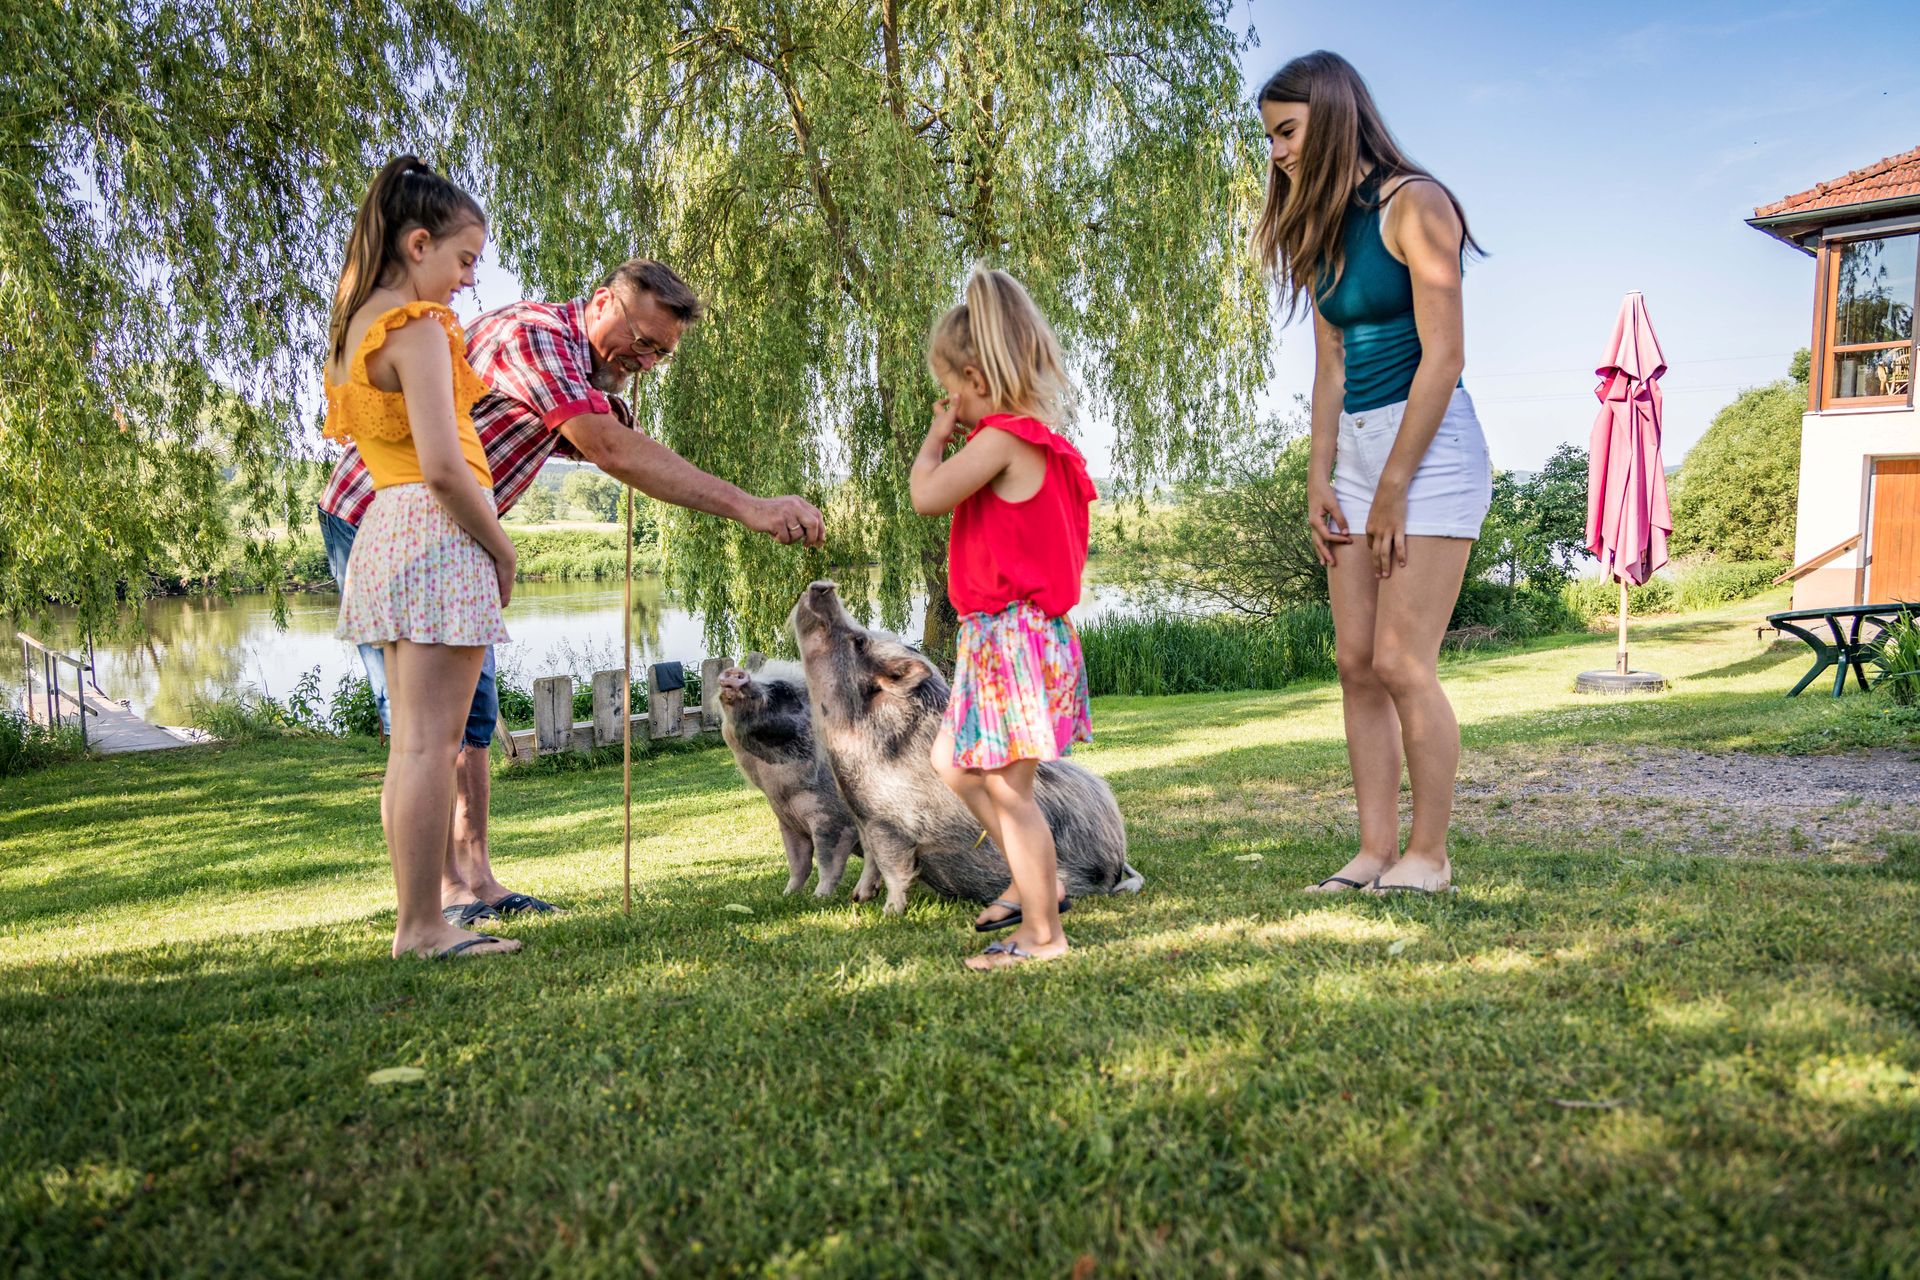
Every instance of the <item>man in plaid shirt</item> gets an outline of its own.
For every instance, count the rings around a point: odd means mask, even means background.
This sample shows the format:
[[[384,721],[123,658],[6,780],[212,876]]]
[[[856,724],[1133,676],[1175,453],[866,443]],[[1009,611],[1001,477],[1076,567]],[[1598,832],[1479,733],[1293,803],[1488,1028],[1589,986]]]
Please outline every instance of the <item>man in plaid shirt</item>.
[[[633,427],[629,406],[609,393],[629,378],[670,360],[686,327],[701,318],[701,301],[671,269],[650,259],[632,259],[614,270],[589,298],[558,304],[520,302],[481,315],[468,330],[468,361],[491,389],[474,406],[473,419],[493,477],[496,507],[503,517],[531,485],[545,461],[555,454],[585,461],[653,498],[729,518],[782,542],[819,545],[825,536],[820,512],[798,496],[758,498],[700,469]],[[488,759],[498,713],[493,650],[489,647],[472,704],[457,767],[457,805],[443,873],[443,915],[460,926],[518,911],[551,911],[551,905],[508,889],[492,874],[487,839]],[[351,444],[336,465],[319,502],[319,518],[333,577],[343,585],[354,535],[374,496],[371,476]],[[389,722],[382,653],[377,646],[361,645],[360,651],[384,727]]]

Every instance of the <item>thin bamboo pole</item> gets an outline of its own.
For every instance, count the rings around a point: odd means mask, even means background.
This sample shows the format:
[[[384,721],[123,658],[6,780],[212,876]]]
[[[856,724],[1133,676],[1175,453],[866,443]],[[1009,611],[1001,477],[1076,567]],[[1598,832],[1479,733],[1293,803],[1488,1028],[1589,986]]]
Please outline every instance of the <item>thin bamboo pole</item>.
[[[1630,673],[1627,642],[1628,600],[1628,585],[1623,576],[1619,579],[1620,595],[1618,614],[1618,629],[1616,663],[1616,673],[1623,676]]]
[[[623,869],[623,913],[630,916],[632,879],[631,866],[632,826],[631,773],[632,714],[631,709],[632,669],[632,637],[633,537],[634,517],[633,490],[628,486],[625,491],[625,582],[623,600],[623,663],[622,700],[624,844]]]

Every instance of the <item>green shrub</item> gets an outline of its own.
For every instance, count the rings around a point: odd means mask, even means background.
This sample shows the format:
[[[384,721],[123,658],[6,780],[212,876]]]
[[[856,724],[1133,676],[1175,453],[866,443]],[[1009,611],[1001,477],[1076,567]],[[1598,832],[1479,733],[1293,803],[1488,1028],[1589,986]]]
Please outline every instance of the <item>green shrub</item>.
[[[1685,566],[1670,574],[1657,577],[1629,590],[1629,610],[1633,616],[1693,610],[1749,598],[1765,591],[1787,566],[1779,560],[1735,561],[1706,561]],[[1576,618],[1587,622],[1616,615],[1620,590],[1615,580],[1602,578],[1583,578],[1568,584],[1560,595],[1565,606]]]
[[[1562,591],[1562,600],[1572,614],[1584,622],[1617,614],[1619,598],[1619,584],[1610,578],[1582,578],[1569,583]],[[1669,577],[1656,577],[1629,590],[1629,612],[1635,616],[1674,611],[1677,594],[1675,583]]]
[[[377,737],[382,733],[382,726],[370,683],[364,675],[345,675],[338,682],[330,705],[329,722],[333,732],[340,736],[357,736]]]
[[[1789,567],[1786,561],[1768,559],[1752,561],[1707,561],[1689,567],[1679,572],[1675,605],[1679,610],[1686,611],[1749,598],[1769,589],[1775,579]]]
[[[618,529],[543,529],[530,531],[507,527],[517,551],[517,577],[521,579],[566,580],[598,580],[623,578],[627,569],[622,532]],[[647,541],[648,530],[636,528],[635,570],[655,568],[654,546]]]
[[[286,736],[295,731],[282,704],[269,696],[238,691],[223,693],[209,699],[197,699],[190,704],[188,717],[191,723],[224,742],[239,742]]]
[[[1794,544],[1802,427],[1807,401],[1804,385],[1790,379],[1744,390],[1715,416],[1709,428],[1687,453],[1669,489],[1675,528],[1670,547],[1675,555],[1704,554],[1730,559],[1754,560],[1791,553]]]
[[[1079,630],[1092,694],[1158,695],[1245,689],[1273,689],[1304,679],[1334,675],[1332,614],[1325,605],[1303,605],[1257,621],[1218,615],[1200,618],[1167,614],[1099,619]]]
[[[1530,585],[1515,588],[1483,578],[1464,582],[1450,624],[1450,629],[1489,628],[1499,640],[1524,640],[1546,635],[1581,630],[1586,619],[1569,608],[1562,590]]]
[[[1920,703],[1920,618],[1910,612],[1901,615],[1877,637],[1873,652],[1873,660],[1878,672],[1874,682],[1875,691],[1884,690],[1898,706],[1909,707]]]
[[[78,726],[41,726],[11,708],[0,708],[0,777],[17,775],[54,764],[81,758],[85,754]]]

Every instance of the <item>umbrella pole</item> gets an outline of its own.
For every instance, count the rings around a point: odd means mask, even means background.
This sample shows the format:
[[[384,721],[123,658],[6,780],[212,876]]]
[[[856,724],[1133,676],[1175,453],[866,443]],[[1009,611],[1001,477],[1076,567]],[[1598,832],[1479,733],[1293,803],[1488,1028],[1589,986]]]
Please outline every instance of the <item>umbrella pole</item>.
[[[624,839],[623,872],[623,913],[631,916],[631,846],[632,840],[631,773],[632,718],[631,707],[632,669],[632,631],[633,489],[627,486],[625,493],[625,548],[626,566],[623,605],[623,666],[622,703]]]
[[[1619,580],[1620,596],[1618,612],[1618,629],[1616,663],[1616,674],[1625,675],[1630,673],[1627,642],[1628,597],[1628,585],[1623,577]]]

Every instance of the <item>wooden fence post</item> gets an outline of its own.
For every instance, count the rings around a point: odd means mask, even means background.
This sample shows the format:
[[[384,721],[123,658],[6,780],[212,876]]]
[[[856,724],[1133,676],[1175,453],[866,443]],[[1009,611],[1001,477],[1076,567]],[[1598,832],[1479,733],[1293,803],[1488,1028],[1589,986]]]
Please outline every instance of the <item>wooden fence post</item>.
[[[533,684],[533,696],[535,707],[535,750],[537,754],[548,754],[567,749],[571,744],[573,720],[572,709],[572,680],[569,675],[536,679]]]
[[[679,736],[681,732],[682,713],[684,697],[684,677],[679,663],[656,663],[648,665],[649,738],[659,740]],[[663,689],[663,684],[671,686]]]
[[[731,666],[730,660],[722,657],[712,657],[704,660],[700,668],[701,696],[700,703],[700,729],[705,732],[717,729],[721,723],[718,695],[718,675]]]
[[[593,677],[593,699],[592,712],[594,744],[602,747],[622,740],[621,716],[623,707],[622,690],[625,672],[619,668],[595,673]]]

